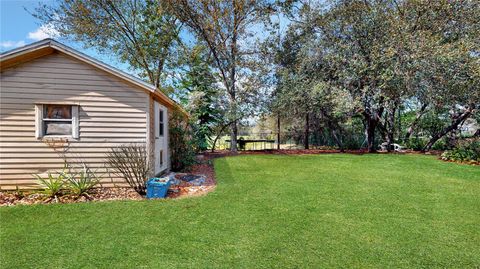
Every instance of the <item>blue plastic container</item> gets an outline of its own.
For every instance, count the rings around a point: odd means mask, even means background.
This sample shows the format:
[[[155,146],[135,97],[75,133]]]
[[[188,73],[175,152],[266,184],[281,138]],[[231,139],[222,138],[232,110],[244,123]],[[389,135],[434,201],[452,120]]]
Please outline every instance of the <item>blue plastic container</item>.
[[[146,185],[147,187],[147,198],[150,199],[161,198],[165,198],[169,187],[170,187],[170,180],[167,178],[149,178]]]

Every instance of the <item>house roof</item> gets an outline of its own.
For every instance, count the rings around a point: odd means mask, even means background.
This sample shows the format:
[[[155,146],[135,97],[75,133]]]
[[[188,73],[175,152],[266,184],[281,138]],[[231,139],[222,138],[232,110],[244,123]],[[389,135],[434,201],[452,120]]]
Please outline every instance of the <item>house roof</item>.
[[[94,67],[110,74],[130,84],[149,92],[159,99],[168,106],[177,108],[188,116],[188,114],[182,107],[154,86],[138,78],[102,62],[50,38],[48,38],[43,40],[5,52],[0,55],[0,71],[25,62],[48,55],[56,51],[63,53],[90,65]]]

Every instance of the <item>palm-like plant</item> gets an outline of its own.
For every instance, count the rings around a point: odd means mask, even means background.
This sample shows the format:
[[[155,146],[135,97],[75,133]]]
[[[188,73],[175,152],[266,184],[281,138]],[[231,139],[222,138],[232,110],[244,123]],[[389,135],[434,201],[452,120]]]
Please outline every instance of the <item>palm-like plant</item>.
[[[64,167],[64,170],[56,175],[55,175],[50,172],[48,172],[47,177],[43,177],[37,174],[34,175],[38,180],[43,188],[43,193],[47,195],[48,198],[51,198],[58,202],[58,197],[63,189],[65,183],[66,171],[66,167]]]
[[[96,175],[95,171],[91,170],[87,165],[83,164],[82,163],[82,168],[78,172],[66,174],[66,178],[67,182],[66,186],[71,194],[73,194],[78,197],[82,196],[89,197],[88,193],[92,189],[98,184],[100,180],[98,176]]]

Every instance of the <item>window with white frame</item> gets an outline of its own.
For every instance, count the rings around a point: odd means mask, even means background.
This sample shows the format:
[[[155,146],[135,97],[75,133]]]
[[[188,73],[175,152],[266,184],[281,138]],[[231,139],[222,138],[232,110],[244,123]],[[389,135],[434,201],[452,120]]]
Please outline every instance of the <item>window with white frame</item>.
[[[78,138],[78,105],[66,104],[38,104],[36,107],[36,138],[49,137],[67,137]]]

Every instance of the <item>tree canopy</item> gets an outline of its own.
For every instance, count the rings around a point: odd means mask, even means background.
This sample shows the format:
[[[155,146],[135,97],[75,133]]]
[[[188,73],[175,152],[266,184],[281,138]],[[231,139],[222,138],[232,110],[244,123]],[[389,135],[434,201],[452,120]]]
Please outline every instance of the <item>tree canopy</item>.
[[[309,147],[310,133],[321,133],[330,136],[339,148],[351,147],[353,134],[365,137],[356,147],[364,147],[371,152],[376,150],[378,144],[386,144],[389,150],[394,142],[408,144],[419,137],[426,138],[418,148],[429,151],[440,139],[456,140],[459,128],[468,119],[478,119],[480,100],[480,1],[426,0],[329,0],[325,1],[211,0],[137,0],[119,1],[97,0],[61,0],[40,5],[33,14],[44,23],[51,24],[64,36],[105,53],[115,55],[119,61],[127,63],[140,76],[187,106],[194,119],[203,150],[215,143],[226,128],[230,128],[231,148],[235,152],[239,124],[263,112],[262,118],[271,117],[288,124],[291,128],[300,130],[305,148]]]

